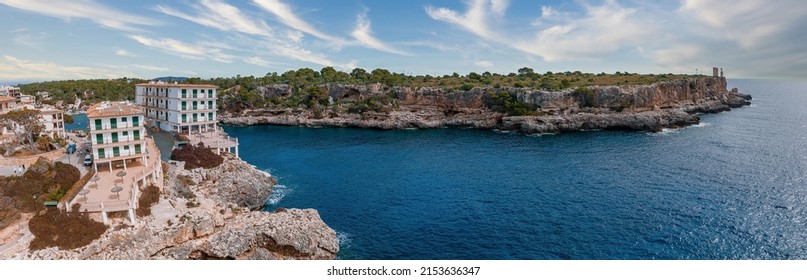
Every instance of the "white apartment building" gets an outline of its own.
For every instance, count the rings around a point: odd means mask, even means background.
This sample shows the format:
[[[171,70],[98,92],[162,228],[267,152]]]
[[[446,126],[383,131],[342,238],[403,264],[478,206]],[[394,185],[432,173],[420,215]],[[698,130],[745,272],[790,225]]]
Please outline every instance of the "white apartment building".
[[[42,107],[38,108],[31,104],[22,104],[16,103],[14,98],[9,96],[0,96],[0,114],[4,114],[16,110],[35,110],[39,111],[40,121],[42,128],[40,135],[46,135],[52,138],[65,138],[66,136],[64,124],[64,111],[51,106]],[[7,127],[3,127],[0,134],[1,135],[13,134],[13,131],[9,131]]]
[[[129,102],[112,102],[106,101],[92,106],[87,110],[94,163],[94,168],[97,173],[99,165],[109,165],[108,170],[113,170],[113,166],[126,169],[127,162],[140,161],[140,165],[148,166],[146,159],[147,155],[146,146],[146,132],[143,124],[144,118],[141,107]]]
[[[18,101],[21,94],[21,89],[18,87],[4,86],[0,86],[0,96],[8,96],[13,97]]]
[[[158,127],[162,130],[185,134],[205,132],[216,130],[216,110],[217,86],[204,84],[183,84],[158,82],[136,84],[136,103],[144,108],[144,113],[150,125]]]
[[[53,108],[45,108],[40,110],[41,121],[40,121],[43,127],[42,135],[47,135],[52,138],[66,138],[66,135],[64,125],[64,111]]]

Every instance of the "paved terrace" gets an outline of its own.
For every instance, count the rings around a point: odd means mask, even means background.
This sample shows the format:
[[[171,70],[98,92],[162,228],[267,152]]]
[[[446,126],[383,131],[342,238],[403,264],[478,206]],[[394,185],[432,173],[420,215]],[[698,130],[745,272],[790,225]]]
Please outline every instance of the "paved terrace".
[[[238,158],[238,139],[234,137],[231,137],[222,130],[218,129],[212,129],[205,132],[195,132],[191,134],[182,134],[189,139],[189,144],[195,145],[201,142],[207,147],[212,149],[216,149],[216,153],[227,152],[234,153]]]
[[[126,168],[113,166],[111,171],[108,165],[100,165],[96,174],[97,180],[91,179],[83,189],[90,191],[84,195],[79,194],[74,197],[67,206],[69,210],[73,204],[81,204],[80,211],[101,212],[105,223],[109,223],[106,216],[108,212],[128,211],[131,223],[135,221],[134,214],[141,189],[152,183],[162,189],[164,188],[163,179],[163,174],[159,152],[152,138],[147,136],[146,141],[147,155],[145,163],[138,161],[133,161],[126,164]],[[117,186],[121,187],[120,191],[116,193],[111,191]],[[122,171],[121,176],[117,176]]]

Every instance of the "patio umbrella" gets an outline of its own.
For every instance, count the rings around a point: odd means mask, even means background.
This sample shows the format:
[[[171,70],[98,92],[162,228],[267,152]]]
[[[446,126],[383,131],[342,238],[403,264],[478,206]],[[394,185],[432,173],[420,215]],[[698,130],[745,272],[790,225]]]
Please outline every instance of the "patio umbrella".
[[[78,194],[84,196],[85,200],[85,204],[87,201],[86,194],[87,194],[91,191],[88,189],[82,189],[82,190],[78,192]]]
[[[94,183],[95,183],[96,187],[96,189],[98,188],[97,184],[97,181],[101,180],[100,179],[100,177],[96,174],[89,180]]]
[[[124,171],[120,171],[115,175],[120,178],[121,178],[122,183],[123,181],[123,179],[122,178],[128,174]]]
[[[119,192],[120,192],[124,189],[120,186],[117,186],[117,185],[111,189],[112,192],[117,194],[117,195],[118,201],[120,197],[119,196]]]

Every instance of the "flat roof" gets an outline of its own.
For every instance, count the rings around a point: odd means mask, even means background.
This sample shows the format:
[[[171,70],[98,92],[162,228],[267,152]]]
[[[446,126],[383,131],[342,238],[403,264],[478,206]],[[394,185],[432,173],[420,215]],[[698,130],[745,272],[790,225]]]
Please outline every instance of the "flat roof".
[[[95,118],[106,117],[119,116],[138,115],[142,115],[143,113],[141,108],[133,103],[126,101],[121,101],[115,102],[105,101],[93,105],[87,110],[87,114],[88,118]]]
[[[5,102],[16,101],[16,99],[15,97],[7,96],[0,96],[0,102]]]
[[[175,83],[177,84],[171,83],[138,83],[140,84],[136,84],[136,86],[147,87],[153,87],[176,88],[209,88],[216,89],[219,87],[214,85],[208,84],[185,84]]]

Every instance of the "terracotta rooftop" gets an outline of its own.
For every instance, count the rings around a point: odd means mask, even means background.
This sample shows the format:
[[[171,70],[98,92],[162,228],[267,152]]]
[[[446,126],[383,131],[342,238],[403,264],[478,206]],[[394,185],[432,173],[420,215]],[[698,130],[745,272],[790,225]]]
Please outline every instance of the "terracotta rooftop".
[[[158,82],[154,83],[142,83],[136,84],[136,86],[149,87],[154,87],[175,88],[209,88],[216,89],[219,87],[218,86],[207,84],[186,84]]]
[[[87,111],[88,118],[110,117],[115,116],[142,115],[143,113],[141,108],[133,103],[127,102],[114,102],[107,101],[92,105]]]
[[[16,99],[15,97],[7,96],[0,96],[0,102],[5,102],[16,101]]]

